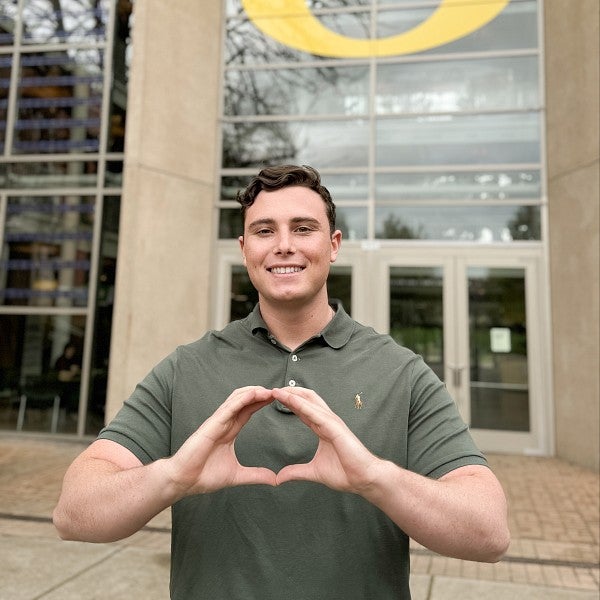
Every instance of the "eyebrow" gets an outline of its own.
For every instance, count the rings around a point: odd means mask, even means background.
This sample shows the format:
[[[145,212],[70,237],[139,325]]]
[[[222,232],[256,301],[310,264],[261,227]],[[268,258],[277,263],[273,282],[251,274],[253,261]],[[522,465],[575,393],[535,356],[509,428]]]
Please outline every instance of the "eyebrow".
[[[262,219],[258,219],[248,224],[248,229],[250,230],[258,228],[262,226],[273,226],[277,223],[274,219],[270,218],[264,218]],[[308,216],[304,217],[298,216],[300,217],[295,217],[290,220],[290,223],[294,225],[302,223],[305,223],[320,227],[321,226],[320,222],[316,219]]]

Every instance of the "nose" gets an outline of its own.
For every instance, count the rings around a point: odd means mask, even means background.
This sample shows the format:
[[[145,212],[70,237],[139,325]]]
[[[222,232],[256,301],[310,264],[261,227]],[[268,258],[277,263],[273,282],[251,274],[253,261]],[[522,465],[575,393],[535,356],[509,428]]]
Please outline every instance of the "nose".
[[[295,252],[295,248],[294,244],[293,237],[289,231],[280,231],[277,236],[275,245],[273,250],[275,254],[279,255],[288,254],[292,254]]]

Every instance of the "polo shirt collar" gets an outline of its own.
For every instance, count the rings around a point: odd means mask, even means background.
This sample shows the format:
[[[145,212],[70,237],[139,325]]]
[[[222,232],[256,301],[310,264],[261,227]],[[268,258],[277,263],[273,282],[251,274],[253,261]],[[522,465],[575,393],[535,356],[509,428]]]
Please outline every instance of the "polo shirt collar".
[[[322,331],[313,338],[322,338],[328,346],[334,349],[342,348],[349,340],[354,330],[354,321],[345,311],[341,303],[338,302],[335,315]],[[268,328],[262,317],[258,302],[254,309],[247,318],[247,322],[253,334],[260,330],[268,335]]]

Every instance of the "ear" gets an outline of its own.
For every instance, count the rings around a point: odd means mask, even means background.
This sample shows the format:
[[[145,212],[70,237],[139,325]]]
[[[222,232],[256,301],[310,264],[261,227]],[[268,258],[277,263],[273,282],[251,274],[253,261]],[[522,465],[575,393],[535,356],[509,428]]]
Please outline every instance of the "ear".
[[[337,255],[340,249],[341,245],[342,238],[342,234],[341,230],[336,230],[331,236],[331,244],[330,263],[334,263],[337,258]]]
[[[238,240],[240,247],[240,249],[242,254],[243,262],[244,266],[246,266],[246,259],[244,251],[244,238],[243,236],[239,236]]]

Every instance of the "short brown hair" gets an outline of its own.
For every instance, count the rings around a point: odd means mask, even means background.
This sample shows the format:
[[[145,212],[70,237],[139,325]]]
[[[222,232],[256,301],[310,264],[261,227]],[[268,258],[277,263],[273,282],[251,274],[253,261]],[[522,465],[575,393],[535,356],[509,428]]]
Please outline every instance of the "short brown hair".
[[[260,191],[275,191],[286,187],[299,186],[308,188],[318,193],[324,201],[331,234],[335,231],[336,207],[327,188],[322,185],[320,175],[315,168],[305,165],[300,166],[294,165],[278,165],[264,168],[252,179],[245,189],[238,192],[236,198],[241,206],[242,222],[245,223],[246,210],[253,204]]]

